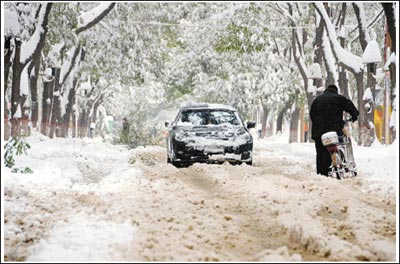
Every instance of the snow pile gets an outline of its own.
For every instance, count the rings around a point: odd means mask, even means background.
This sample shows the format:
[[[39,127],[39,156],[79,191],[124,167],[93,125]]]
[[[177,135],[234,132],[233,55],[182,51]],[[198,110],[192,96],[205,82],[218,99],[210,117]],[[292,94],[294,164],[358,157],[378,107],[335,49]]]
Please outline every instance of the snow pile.
[[[94,261],[98,260],[107,261],[121,261],[120,255],[115,253],[120,247],[133,239],[136,231],[134,227],[129,223],[117,224],[110,222],[101,220],[93,216],[82,214],[77,214],[63,222],[57,223],[48,235],[48,239],[42,240],[36,245],[32,251],[32,256],[26,260],[31,261]]]
[[[117,184],[122,179],[128,180],[135,183],[140,176],[140,172],[129,166],[130,151],[121,146],[113,146],[110,144],[103,144],[100,138],[94,139],[61,139],[53,140],[36,133],[28,139],[32,147],[29,151],[29,156],[15,156],[16,164],[23,164],[33,170],[34,174],[5,173],[5,179],[7,188],[12,189],[18,189],[22,186],[28,190],[34,191],[38,189],[49,191],[70,191],[79,190],[94,191],[110,189],[114,188],[113,184]],[[93,183],[101,183],[94,188]],[[104,163],[103,160],[109,160],[109,163]],[[117,173],[119,179],[114,179]]]

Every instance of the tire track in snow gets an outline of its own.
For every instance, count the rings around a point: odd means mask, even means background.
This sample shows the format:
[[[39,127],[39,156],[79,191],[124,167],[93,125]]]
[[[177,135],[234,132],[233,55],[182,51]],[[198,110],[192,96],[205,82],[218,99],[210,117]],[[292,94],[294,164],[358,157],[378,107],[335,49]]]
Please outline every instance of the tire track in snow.
[[[284,259],[299,259],[299,256],[292,256],[287,248],[279,249],[286,246],[289,236],[286,229],[273,220],[276,216],[276,211],[271,211],[266,206],[258,204],[260,197],[246,193],[242,189],[244,183],[248,185],[255,173],[254,168],[246,165],[238,166],[232,166],[227,164],[217,165],[195,164],[187,168],[177,169],[165,163],[165,157],[165,151],[161,149],[161,152],[153,153],[153,158],[147,153],[142,155],[139,159],[144,160],[151,158],[162,162],[164,164],[157,164],[157,172],[163,171],[165,176],[171,167],[173,174],[165,178],[172,179],[172,184],[183,184],[185,192],[175,194],[177,199],[194,199],[190,196],[186,197],[185,193],[190,192],[200,196],[192,204],[197,205],[205,205],[209,219],[202,222],[212,221],[220,227],[213,234],[212,240],[217,242],[208,250],[198,249],[198,252],[180,258],[176,255],[174,260],[195,260],[204,261],[208,257],[195,259],[196,253],[204,251],[201,256],[211,251],[220,256],[217,260],[258,260],[263,258],[276,255],[275,250],[280,249],[280,256]],[[144,176],[157,181],[157,177],[154,168],[143,166]],[[196,207],[188,209],[195,219],[200,219],[205,216],[196,212]],[[206,234],[208,227],[202,229]],[[274,249],[269,252],[265,252],[266,249]],[[161,260],[154,258],[148,258],[152,260]],[[149,164],[145,160],[142,164]]]
[[[177,169],[165,163],[165,150],[145,153],[141,159],[157,161],[151,166],[143,165],[144,175],[156,182],[159,176],[173,185],[183,184],[178,191],[182,194],[174,194],[176,199],[190,199],[190,193],[198,195],[201,202],[208,205],[209,212],[212,216],[210,220],[221,224],[222,229],[214,234],[215,240],[226,242],[217,244],[212,250],[220,256],[219,260],[274,260],[278,259],[291,260],[382,260],[394,258],[393,244],[395,240],[395,196],[382,197],[378,194],[362,192],[362,187],[365,183],[361,177],[339,181],[315,175],[311,164],[305,164],[287,158],[271,157],[255,157],[255,166],[240,166],[195,164],[187,168]],[[178,257],[174,260],[203,260],[184,256]],[[224,229],[224,221],[231,224],[230,231]],[[360,216],[366,217],[367,223],[357,220]],[[378,220],[383,212],[385,221]],[[366,240],[372,240],[377,242],[369,244]],[[195,209],[190,208],[191,212],[196,215]],[[154,168],[161,172],[155,174]],[[382,202],[387,206],[381,207]]]

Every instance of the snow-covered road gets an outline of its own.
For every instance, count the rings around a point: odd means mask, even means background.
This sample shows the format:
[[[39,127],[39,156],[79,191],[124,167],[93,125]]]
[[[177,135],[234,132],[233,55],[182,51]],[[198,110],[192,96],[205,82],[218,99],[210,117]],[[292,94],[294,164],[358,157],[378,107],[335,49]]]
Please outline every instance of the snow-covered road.
[[[244,166],[195,164],[187,168],[178,169],[166,163],[166,152],[164,147],[142,147],[132,150],[103,143],[99,140],[49,139],[37,135],[28,139],[32,147],[28,156],[18,158],[17,162],[33,168],[34,174],[15,174],[6,169],[4,188],[4,260],[53,261],[297,261],[301,260],[340,261],[394,261],[396,257],[396,166],[387,169],[385,164],[396,164],[396,152],[394,148],[378,148],[370,152],[377,154],[375,158],[366,152],[366,148],[355,148],[355,155],[359,168],[359,177],[340,181],[315,175],[314,144],[287,144],[280,141],[256,141],[254,153],[254,166]]]

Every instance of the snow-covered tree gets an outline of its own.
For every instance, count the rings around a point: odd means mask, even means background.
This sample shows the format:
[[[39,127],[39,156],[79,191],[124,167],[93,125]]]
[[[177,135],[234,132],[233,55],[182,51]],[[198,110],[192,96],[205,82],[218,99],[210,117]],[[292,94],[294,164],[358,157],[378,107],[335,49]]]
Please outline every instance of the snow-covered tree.
[[[261,2],[205,3],[192,2],[184,3],[54,3],[48,15],[49,27],[46,40],[38,57],[33,57],[24,68],[13,70],[16,51],[14,36],[26,32],[24,41],[28,41],[38,27],[38,19],[43,12],[44,5],[38,3],[24,4],[7,3],[5,43],[7,47],[5,55],[5,77],[16,72],[30,80],[29,96],[25,109],[31,109],[32,127],[41,119],[41,131],[48,136],[68,136],[71,123],[80,127],[79,135],[85,136],[90,123],[97,122],[99,109],[105,121],[104,115],[113,115],[117,121],[129,115],[136,128],[152,123],[159,109],[172,109],[188,101],[197,101],[230,104],[236,107],[244,119],[257,119],[262,124],[263,135],[272,135],[275,120],[280,132],[284,118],[292,119],[293,141],[301,128],[296,125],[306,117],[300,115],[301,109],[307,109],[318,92],[328,83],[337,83],[346,97],[357,99],[360,109],[364,90],[364,65],[359,62],[369,36],[375,36],[380,45],[383,35],[377,22],[383,14],[382,5],[354,3],[265,3]],[[313,63],[320,64],[323,78],[311,84],[310,70]],[[261,104],[264,116],[258,118],[254,116]],[[365,113],[360,116],[360,125],[366,123]],[[83,84],[88,84],[90,80],[86,94],[81,91]],[[11,93],[5,82],[6,97],[11,97]],[[346,71],[353,72],[353,76],[347,76]],[[39,116],[38,105],[42,108]]]

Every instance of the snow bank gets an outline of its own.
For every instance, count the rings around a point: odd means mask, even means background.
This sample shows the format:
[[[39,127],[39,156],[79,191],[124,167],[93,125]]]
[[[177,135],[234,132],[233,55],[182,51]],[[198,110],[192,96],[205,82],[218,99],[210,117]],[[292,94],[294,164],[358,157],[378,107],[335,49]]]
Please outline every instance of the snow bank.
[[[30,167],[34,172],[30,174],[13,173],[7,168],[2,169],[2,178],[5,188],[5,200],[4,204],[5,220],[4,234],[7,240],[5,247],[5,255],[10,260],[25,260],[25,256],[29,256],[28,261],[68,261],[119,260],[123,254],[116,253],[119,247],[134,239],[135,227],[127,218],[121,218],[114,216],[105,216],[110,206],[104,206],[105,201],[113,200],[113,195],[118,192],[126,190],[136,190],[141,178],[141,171],[130,165],[129,160],[132,152],[125,147],[103,143],[101,138],[89,139],[50,139],[35,132],[25,140],[30,144],[31,148],[27,151],[27,155],[15,156],[15,167]]]
[[[103,144],[100,138],[92,139],[58,139],[52,140],[38,133],[35,133],[27,139],[32,148],[28,150],[28,155],[16,156],[16,167],[20,164],[29,167],[33,170],[32,174],[11,173],[6,167],[5,180],[5,185],[11,189],[17,189],[22,186],[28,190],[69,191],[75,190],[86,191],[111,191],[119,186],[121,181],[128,181],[133,183],[140,178],[140,171],[129,166],[130,151],[122,146],[114,146],[110,144]],[[103,163],[103,159],[110,160],[115,160],[115,164]],[[92,183],[101,183],[94,187]],[[93,176],[88,178],[88,174]]]

